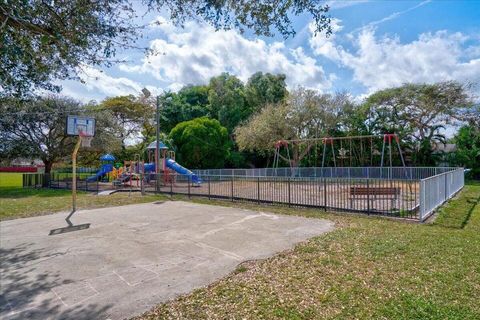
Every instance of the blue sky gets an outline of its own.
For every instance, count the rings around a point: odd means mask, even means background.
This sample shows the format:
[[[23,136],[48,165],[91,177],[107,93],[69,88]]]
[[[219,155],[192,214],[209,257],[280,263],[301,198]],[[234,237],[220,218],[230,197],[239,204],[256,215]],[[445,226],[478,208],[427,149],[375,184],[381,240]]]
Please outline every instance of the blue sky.
[[[127,50],[118,55],[127,61],[108,68],[83,66],[80,76],[84,82],[74,81],[63,81],[63,94],[85,101],[102,99],[111,95],[138,94],[144,86],[156,94],[166,90],[177,90],[187,84],[204,84],[210,77],[226,71],[236,75],[244,81],[253,73],[257,71],[286,74],[288,87],[303,86],[324,92],[349,91],[356,97],[361,98],[376,90],[399,85],[406,82],[433,82],[451,80],[480,82],[480,1],[330,1],[334,33],[331,37],[313,34],[308,15],[292,18],[298,35],[285,41],[280,35],[270,38],[253,36],[250,32],[241,34],[234,30],[215,32],[210,26],[188,21],[183,29],[172,25],[165,14],[151,13],[143,17],[142,22],[160,21],[145,31],[144,38],[137,44],[155,49],[159,55],[146,56],[139,50]]]

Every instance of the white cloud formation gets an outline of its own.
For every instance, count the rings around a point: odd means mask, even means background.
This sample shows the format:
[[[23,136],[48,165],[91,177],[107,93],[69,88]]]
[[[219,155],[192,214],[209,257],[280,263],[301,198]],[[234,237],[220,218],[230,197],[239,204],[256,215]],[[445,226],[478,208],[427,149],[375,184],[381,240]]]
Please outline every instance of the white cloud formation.
[[[210,78],[224,72],[232,73],[244,81],[255,72],[259,71],[286,74],[288,84],[292,86],[300,85],[321,90],[328,90],[331,86],[335,75],[326,75],[323,69],[314,58],[310,57],[300,48],[292,49],[286,48],[284,42],[273,42],[269,44],[259,39],[249,40],[234,30],[226,30],[215,31],[212,27],[191,22],[186,24],[184,30],[172,26],[166,19],[158,18],[154,28],[164,35],[150,42],[150,47],[158,54],[148,56],[143,59],[141,64],[135,65],[124,64],[119,66],[122,71],[149,74],[174,89],[186,84],[206,83]]]
[[[340,45],[335,37],[327,39],[312,35],[310,45],[315,54],[332,60],[353,71],[353,78],[365,86],[371,91],[388,87],[400,85],[407,82],[424,82],[428,83],[451,80],[480,82],[480,56],[478,52],[479,44],[465,48],[466,41],[470,38],[460,33],[449,33],[445,31],[421,34],[417,40],[407,43],[401,43],[398,37],[392,37],[377,38],[373,29],[366,29],[356,36],[348,35],[356,50],[350,53]]]
[[[371,1],[369,0],[330,0],[326,3],[332,10],[345,8],[364,3],[369,2]]]
[[[332,35],[328,36],[324,33],[319,33],[315,34],[315,25],[313,21],[308,25],[310,32],[312,35],[309,40],[310,45],[313,50],[315,54],[325,56],[331,59],[335,60],[339,60],[340,58],[335,42],[337,35],[343,28],[341,24],[341,20],[335,18],[331,20]]]
[[[58,84],[62,86],[62,94],[66,95],[86,103],[92,100],[96,100],[98,101],[110,96],[127,95],[133,95],[138,96],[141,92],[143,88],[146,88],[154,95],[162,94],[163,90],[157,87],[149,85],[143,85],[140,83],[124,77],[114,77],[95,67],[83,65],[77,69],[80,81],[68,80],[59,81]]]
[[[114,96],[117,95],[124,95],[133,94],[137,95],[143,87],[138,83],[130,79],[122,77],[118,78],[113,77],[108,75],[104,72],[96,68],[88,66],[83,66],[79,71],[79,76],[86,88],[91,91],[95,91],[103,93]]]

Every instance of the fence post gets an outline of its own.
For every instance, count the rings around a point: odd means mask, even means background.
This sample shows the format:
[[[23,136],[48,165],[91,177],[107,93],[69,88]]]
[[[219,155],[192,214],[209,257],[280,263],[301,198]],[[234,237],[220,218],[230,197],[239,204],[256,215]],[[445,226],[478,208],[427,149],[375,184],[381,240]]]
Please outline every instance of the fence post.
[[[425,208],[425,186],[423,178],[422,180],[420,180],[419,188],[420,194],[419,214],[419,218],[420,222],[423,222],[423,215]]]
[[[291,188],[290,177],[288,177],[288,185],[287,183],[288,187],[288,205],[290,208],[291,204]]]
[[[370,213],[370,194],[369,189],[370,191],[369,186],[369,180],[368,178],[366,182],[367,190],[367,215],[371,214]]]
[[[445,178],[444,181],[445,182],[444,187],[445,188],[444,192],[445,200],[443,201],[447,201],[447,200],[449,196],[447,194],[447,177],[448,173],[444,173]]]
[[[260,177],[257,177],[257,203],[260,204]]]
[[[231,179],[231,200],[233,203],[234,199],[234,177],[232,174]]]
[[[210,175],[206,176],[208,177],[208,198],[210,201],[211,197],[211,194],[210,189],[211,191],[210,186]]]
[[[326,213],[327,209],[327,182],[325,177],[323,180],[324,197],[324,210]]]

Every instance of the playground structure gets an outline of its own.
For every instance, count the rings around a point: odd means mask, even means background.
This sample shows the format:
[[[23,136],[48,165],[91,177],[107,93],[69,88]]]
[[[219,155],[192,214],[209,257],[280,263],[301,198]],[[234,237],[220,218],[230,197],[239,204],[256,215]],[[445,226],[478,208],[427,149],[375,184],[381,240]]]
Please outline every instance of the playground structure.
[[[100,157],[102,164],[97,173],[87,178],[87,182],[98,182],[107,185],[113,184],[114,187],[126,187],[140,189],[144,184],[147,185],[157,181],[157,177],[163,185],[174,184],[178,175],[183,175],[188,176],[191,182],[195,185],[201,185],[201,179],[191,171],[178,164],[175,160],[175,152],[171,150],[162,142],[159,143],[159,153],[155,152],[156,148],[156,140],[147,146],[147,162],[143,161],[140,154],[136,154],[133,160],[125,160],[122,166],[114,166],[115,156],[107,154]],[[158,160],[159,166],[157,171],[155,164]],[[158,153],[160,159],[156,159]]]

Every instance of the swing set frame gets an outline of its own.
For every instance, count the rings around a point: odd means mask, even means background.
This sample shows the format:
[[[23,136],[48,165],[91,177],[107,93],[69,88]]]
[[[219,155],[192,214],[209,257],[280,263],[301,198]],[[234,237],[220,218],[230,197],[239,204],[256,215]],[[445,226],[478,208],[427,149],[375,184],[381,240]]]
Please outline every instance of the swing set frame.
[[[381,168],[388,166],[389,167],[393,167],[393,144],[395,144],[403,167],[406,167],[405,160],[401,149],[399,136],[395,133],[386,133],[388,134],[372,135],[366,135],[339,137],[327,137],[302,139],[280,140],[275,143],[273,166],[273,168],[278,168],[280,159],[287,161],[292,169],[294,168],[289,151],[289,146],[293,144],[307,143],[307,152],[311,148],[314,143],[316,147],[319,141],[323,146],[321,167],[325,168],[328,146],[331,150],[334,167],[337,167],[335,147],[335,142],[339,141],[341,145],[341,149],[337,149],[339,152],[343,149],[343,142],[345,141],[349,143],[349,156],[350,168],[352,165],[352,141],[357,140],[361,141],[360,146],[362,150],[359,151],[363,154],[363,144],[363,140],[369,139],[370,143],[370,165],[373,166],[373,139],[382,139],[382,147],[380,165]],[[283,148],[286,150],[286,157],[280,153]],[[339,155],[342,156],[340,152]]]

